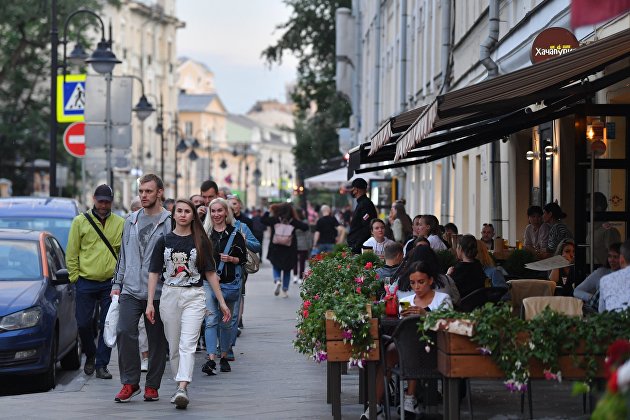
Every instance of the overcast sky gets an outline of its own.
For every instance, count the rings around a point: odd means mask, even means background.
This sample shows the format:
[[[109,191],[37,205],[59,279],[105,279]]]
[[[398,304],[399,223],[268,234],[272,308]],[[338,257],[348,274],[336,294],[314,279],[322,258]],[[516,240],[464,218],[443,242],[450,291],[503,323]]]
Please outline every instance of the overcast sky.
[[[246,113],[257,100],[276,99],[282,101],[286,100],[285,85],[295,80],[296,60],[291,56],[284,57],[282,66],[275,65],[270,69],[261,57],[261,51],[281,36],[280,31],[275,31],[276,25],[287,21],[291,10],[280,0],[177,0],[177,17],[186,23],[186,27],[177,31],[177,55],[191,58],[206,64],[214,73],[217,92],[230,113]]]

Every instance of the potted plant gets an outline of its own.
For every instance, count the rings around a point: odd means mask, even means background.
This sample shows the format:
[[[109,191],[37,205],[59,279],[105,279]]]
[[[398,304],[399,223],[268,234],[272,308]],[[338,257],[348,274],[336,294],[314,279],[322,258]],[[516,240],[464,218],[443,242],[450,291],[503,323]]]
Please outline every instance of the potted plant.
[[[370,253],[355,256],[346,247],[337,252],[317,255],[309,261],[309,269],[305,274],[300,294],[303,301],[297,315],[297,332],[294,346],[298,352],[308,355],[318,362],[327,360],[328,356],[326,333],[326,316],[337,324],[341,330],[343,343],[348,343],[351,347],[351,353],[348,361],[354,365],[360,364],[375,346],[374,338],[370,332],[372,316],[379,316],[381,310],[377,300],[383,290],[382,284],[377,275],[375,270],[381,263],[377,256]]]

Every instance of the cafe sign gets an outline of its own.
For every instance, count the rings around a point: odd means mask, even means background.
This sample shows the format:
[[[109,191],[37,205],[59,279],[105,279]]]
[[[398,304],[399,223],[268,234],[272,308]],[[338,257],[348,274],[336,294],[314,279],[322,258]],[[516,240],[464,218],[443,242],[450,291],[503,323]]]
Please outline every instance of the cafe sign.
[[[553,27],[544,30],[537,35],[532,45],[531,54],[531,60],[533,64],[536,64],[551,58],[565,54],[579,47],[579,43],[574,34],[566,29],[557,27]]]

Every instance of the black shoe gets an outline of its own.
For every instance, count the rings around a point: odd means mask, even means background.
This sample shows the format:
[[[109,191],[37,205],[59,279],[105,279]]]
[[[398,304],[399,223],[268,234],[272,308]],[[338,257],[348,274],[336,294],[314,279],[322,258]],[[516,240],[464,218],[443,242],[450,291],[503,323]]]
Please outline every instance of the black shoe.
[[[213,360],[207,360],[205,364],[202,367],[202,372],[205,373],[210,376],[216,375],[216,362]]]
[[[85,374],[90,376],[94,373],[95,369],[95,356],[92,356],[87,358],[84,366],[84,372]]]
[[[111,374],[106,367],[98,367],[100,368],[96,369],[96,377],[102,379],[112,379],[112,375]]]
[[[221,358],[220,361],[220,371],[223,372],[231,372],[231,368],[227,358]]]
[[[242,320],[242,317],[240,321],[239,319],[238,326],[238,328],[244,328]]]

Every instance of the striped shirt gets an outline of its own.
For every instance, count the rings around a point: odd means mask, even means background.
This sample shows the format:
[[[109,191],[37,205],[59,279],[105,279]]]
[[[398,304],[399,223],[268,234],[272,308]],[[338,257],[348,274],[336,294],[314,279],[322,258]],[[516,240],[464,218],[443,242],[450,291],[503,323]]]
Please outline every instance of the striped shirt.
[[[572,234],[569,230],[566,224],[560,222],[551,225],[548,236],[548,243],[547,248],[549,252],[555,252],[558,245],[565,239],[569,239],[573,238]]]

